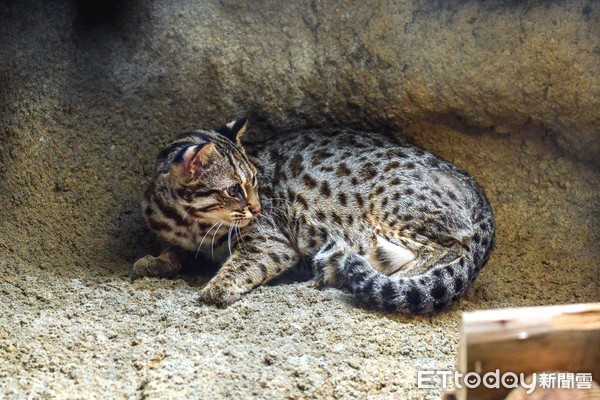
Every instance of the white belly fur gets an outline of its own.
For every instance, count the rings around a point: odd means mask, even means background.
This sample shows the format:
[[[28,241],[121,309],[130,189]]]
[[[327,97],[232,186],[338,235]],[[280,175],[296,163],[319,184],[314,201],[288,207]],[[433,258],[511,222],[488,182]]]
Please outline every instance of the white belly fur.
[[[397,271],[407,264],[416,259],[416,257],[414,253],[405,247],[392,243],[384,238],[379,236],[377,238],[377,247],[381,249],[379,255],[383,255],[385,259],[385,263],[381,263],[375,251],[368,255],[367,254],[367,259],[374,268],[386,275],[390,275]]]

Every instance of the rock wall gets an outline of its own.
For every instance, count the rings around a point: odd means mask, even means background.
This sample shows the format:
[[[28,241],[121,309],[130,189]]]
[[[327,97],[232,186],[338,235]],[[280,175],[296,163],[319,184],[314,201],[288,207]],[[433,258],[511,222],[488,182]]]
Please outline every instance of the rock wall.
[[[150,175],[156,150],[175,133],[188,129],[215,125],[243,113],[252,115],[255,135],[272,135],[280,131],[318,125],[342,125],[374,129],[400,129],[416,121],[445,119],[502,133],[536,124],[568,153],[583,160],[595,160],[599,154],[600,108],[600,8],[596,2],[411,1],[351,2],[317,1],[268,1],[246,2],[222,1],[138,2],[50,2],[7,1],[0,5],[0,91],[1,95],[0,212],[3,228],[19,245],[6,246],[7,250],[28,258],[32,245],[56,263],[75,252],[84,263],[98,253],[93,249],[116,246],[116,254],[132,259],[140,234],[137,202]],[[55,229],[68,221],[69,229]]]

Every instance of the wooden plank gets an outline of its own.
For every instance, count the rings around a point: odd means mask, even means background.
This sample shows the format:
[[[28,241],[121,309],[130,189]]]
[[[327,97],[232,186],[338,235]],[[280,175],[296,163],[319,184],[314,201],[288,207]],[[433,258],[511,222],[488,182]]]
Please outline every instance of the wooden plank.
[[[563,371],[577,373],[591,373],[596,382],[600,377],[600,303],[556,306],[503,309],[464,313],[458,359],[458,371],[464,374],[475,372],[481,376],[489,372],[500,371],[500,375],[507,372],[528,376],[535,372]],[[489,400],[504,399],[510,390],[505,388],[495,389],[480,385],[476,388],[462,388],[456,393],[459,400]]]

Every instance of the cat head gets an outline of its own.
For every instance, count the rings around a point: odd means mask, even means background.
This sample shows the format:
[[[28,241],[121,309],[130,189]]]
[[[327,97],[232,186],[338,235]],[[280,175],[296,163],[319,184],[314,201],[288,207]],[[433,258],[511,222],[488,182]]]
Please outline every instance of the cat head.
[[[184,211],[187,218],[192,218],[205,223],[213,223],[222,222],[225,226],[234,225],[245,226],[258,215],[261,209],[258,193],[257,171],[246,155],[240,140],[247,126],[246,119],[237,119],[214,130],[200,131],[181,135],[158,156],[163,159],[163,178],[169,187],[170,197],[178,210]]]

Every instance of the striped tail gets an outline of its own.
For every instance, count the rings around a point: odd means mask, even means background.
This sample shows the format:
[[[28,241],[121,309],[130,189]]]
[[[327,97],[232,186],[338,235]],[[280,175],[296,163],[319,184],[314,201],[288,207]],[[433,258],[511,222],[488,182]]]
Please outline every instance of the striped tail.
[[[478,235],[473,236],[468,245],[464,246],[460,256],[451,260],[442,260],[432,266],[425,274],[398,279],[392,279],[374,269],[365,258],[355,253],[347,257],[337,276],[342,287],[354,294],[356,298],[373,309],[410,315],[427,315],[443,310],[458,300],[477,276],[480,270],[487,261],[493,247],[493,230],[489,238],[483,239]]]

